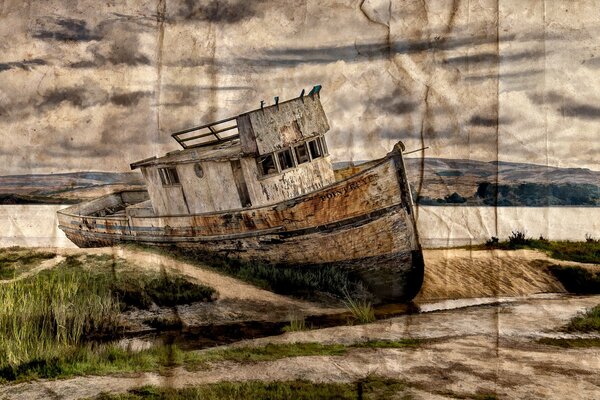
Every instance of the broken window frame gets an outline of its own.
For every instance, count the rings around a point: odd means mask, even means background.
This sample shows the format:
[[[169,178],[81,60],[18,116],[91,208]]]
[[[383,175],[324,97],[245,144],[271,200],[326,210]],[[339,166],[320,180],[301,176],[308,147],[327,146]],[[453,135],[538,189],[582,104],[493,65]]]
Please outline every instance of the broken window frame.
[[[277,152],[277,159],[279,164],[279,168],[280,172],[287,171],[285,170],[296,168],[296,164],[291,148],[286,148]]]
[[[158,170],[160,179],[163,186],[174,186],[181,185],[178,173],[177,168],[173,166],[174,167],[159,167]]]
[[[278,164],[275,156],[273,153],[269,153],[258,157],[256,160],[257,166],[258,171],[261,177],[274,175],[279,173],[280,172]],[[266,171],[265,170],[263,163],[267,158],[270,158],[273,165],[274,170],[270,172]]]
[[[323,156],[329,155],[328,149],[325,138],[326,137],[323,136],[319,137],[321,143],[321,147],[323,154]]]
[[[321,141],[320,142],[320,137],[316,138],[307,142],[307,143],[311,160],[313,160],[319,158],[324,157],[324,154]],[[314,148],[319,152],[316,156],[313,151],[313,147],[310,146],[314,143]]]
[[[310,153],[307,145],[306,142],[301,143],[301,144],[294,146],[294,154],[296,158],[296,162],[298,166],[299,165],[310,162],[311,160]],[[305,152],[305,159],[303,162],[298,152],[298,148],[303,148]]]

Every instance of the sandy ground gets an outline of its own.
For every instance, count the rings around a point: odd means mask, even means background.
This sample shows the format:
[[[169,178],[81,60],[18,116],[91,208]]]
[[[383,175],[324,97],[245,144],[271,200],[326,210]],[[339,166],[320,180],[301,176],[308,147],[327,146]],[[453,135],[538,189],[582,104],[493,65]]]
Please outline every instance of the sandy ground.
[[[545,268],[551,265],[575,265],[587,268],[594,268],[587,264],[555,260],[540,251],[530,250],[517,250],[513,251],[493,250],[440,249],[424,251],[426,269],[424,284],[416,300],[429,300],[433,299],[500,296],[520,296],[538,293],[564,293],[565,289]]]
[[[76,399],[92,396],[102,392],[122,392],[135,387],[149,384],[179,387],[229,380],[278,380],[305,379],[316,382],[349,382],[372,375],[384,376],[405,381],[416,398],[454,398],[494,392],[499,398],[522,399],[600,399],[600,348],[566,349],[536,344],[534,340],[540,336],[554,336],[553,330],[561,326],[578,312],[600,302],[600,296],[578,297],[557,295],[550,298],[530,298],[495,306],[482,306],[403,316],[363,326],[346,326],[303,332],[292,333],[239,343],[235,345],[258,345],[276,342],[298,342],[351,343],[378,339],[423,338],[431,340],[418,348],[396,349],[352,349],[346,356],[318,356],[291,358],[253,364],[219,363],[204,371],[190,372],[180,368],[172,370],[166,374],[146,373],[123,376],[85,377],[54,381],[41,381],[0,387],[0,399],[42,399],[49,398]]]
[[[396,349],[353,349],[345,356],[319,356],[291,358],[254,364],[216,363],[209,370],[192,372],[179,368],[162,375],[153,373],[98,377],[92,376],[53,381],[39,381],[0,387],[0,399],[75,399],[93,396],[101,392],[119,392],[149,384],[179,387],[229,380],[278,380],[305,379],[316,382],[350,382],[373,374],[404,380],[414,398],[433,399],[457,398],[495,392],[500,399],[600,399],[600,348],[565,349],[537,344],[535,340],[544,337],[573,337],[556,331],[577,313],[600,303],[600,296],[577,297],[561,294],[565,289],[543,269],[550,264],[577,264],[555,261],[536,251],[474,251],[449,249],[425,251],[427,273],[422,292],[415,302],[423,312],[360,326],[345,326],[287,334],[237,343],[232,346],[293,342],[313,342],[350,344],[367,340],[385,340],[407,338],[429,339],[418,348]],[[118,248],[114,249],[92,249],[98,253],[113,253],[147,268],[171,268],[217,289],[222,302],[232,301],[231,308],[240,302],[258,302],[260,310],[269,309],[310,314],[335,311],[312,303],[291,299],[261,290],[229,277],[150,253]],[[89,250],[63,249],[58,252],[63,256]],[[574,337],[595,337],[589,334]],[[455,300],[437,301],[444,298]]]

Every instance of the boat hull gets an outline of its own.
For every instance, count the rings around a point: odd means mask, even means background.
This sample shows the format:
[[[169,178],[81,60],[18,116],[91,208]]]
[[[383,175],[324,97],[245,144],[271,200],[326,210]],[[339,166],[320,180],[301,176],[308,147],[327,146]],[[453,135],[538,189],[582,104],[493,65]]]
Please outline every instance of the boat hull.
[[[347,270],[361,280],[377,302],[409,301],[419,292],[423,279],[424,265],[415,224],[414,214],[400,149],[396,148],[385,159],[368,169],[317,192],[270,206],[195,215],[124,217],[119,218],[82,216],[76,214],[77,207],[59,211],[59,226],[71,241],[81,247],[97,247],[129,242],[160,246],[174,246],[259,262],[305,268],[328,266]]]

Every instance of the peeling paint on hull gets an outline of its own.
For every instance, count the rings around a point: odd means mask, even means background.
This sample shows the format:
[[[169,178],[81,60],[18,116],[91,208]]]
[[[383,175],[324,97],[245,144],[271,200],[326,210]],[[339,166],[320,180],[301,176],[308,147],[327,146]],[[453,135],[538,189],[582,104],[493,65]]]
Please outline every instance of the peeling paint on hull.
[[[422,284],[424,265],[415,224],[414,215],[400,149],[396,148],[388,156],[369,168],[321,190],[270,206],[192,215],[129,217],[93,217],[77,215],[81,205],[58,211],[59,226],[78,247],[98,247],[130,242],[161,246],[171,245],[219,253],[226,256],[269,263],[292,265],[300,268],[326,265],[347,269],[357,274],[378,301],[410,301],[418,292]]]

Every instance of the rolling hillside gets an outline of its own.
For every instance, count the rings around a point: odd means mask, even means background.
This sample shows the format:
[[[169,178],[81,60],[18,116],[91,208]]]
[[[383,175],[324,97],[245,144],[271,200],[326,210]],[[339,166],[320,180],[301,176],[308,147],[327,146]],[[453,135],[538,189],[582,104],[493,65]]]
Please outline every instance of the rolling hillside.
[[[600,206],[600,171],[577,168],[560,168],[521,163],[432,158],[405,158],[407,173],[413,189],[413,195],[422,205],[467,205],[532,206],[562,205],[569,206]],[[120,190],[144,187],[141,175],[137,173],[95,172],[69,173],[0,176],[0,204],[23,204],[72,203]],[[336,168],[348,166],[349,162],[333,163]]]

